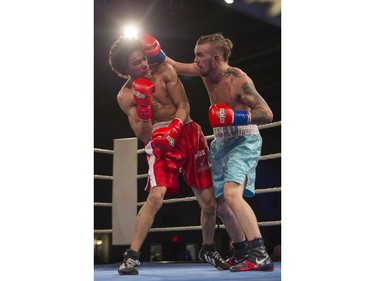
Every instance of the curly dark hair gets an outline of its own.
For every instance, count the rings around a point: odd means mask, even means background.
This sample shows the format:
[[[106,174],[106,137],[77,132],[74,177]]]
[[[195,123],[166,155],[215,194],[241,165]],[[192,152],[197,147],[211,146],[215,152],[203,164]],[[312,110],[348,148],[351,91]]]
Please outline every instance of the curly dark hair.
[[[129,57],[133,51],[140,50],[141,48],[141,43],[139,40],[123,37],[125,36],[120,36],[114,43],[111,47],[109,53],[109,62],[111,69],[121,77],[127,79],[128,75],[126,70],[126,66],[128,62]]]

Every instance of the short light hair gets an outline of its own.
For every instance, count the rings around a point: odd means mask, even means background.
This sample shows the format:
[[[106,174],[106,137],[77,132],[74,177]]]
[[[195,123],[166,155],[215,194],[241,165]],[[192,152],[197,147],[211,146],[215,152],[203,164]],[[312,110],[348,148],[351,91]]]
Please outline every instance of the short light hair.
[[[231,40],[227,38],[226,38],[220,33],[213,33],[215,34],[205,35],[202,36],[197,40],[196,45],[199,45],[209,43],[215,43],[216,45],[216,49],[221,52],[225,61],[228,62],[230,56],[233,48],[233,44]]]

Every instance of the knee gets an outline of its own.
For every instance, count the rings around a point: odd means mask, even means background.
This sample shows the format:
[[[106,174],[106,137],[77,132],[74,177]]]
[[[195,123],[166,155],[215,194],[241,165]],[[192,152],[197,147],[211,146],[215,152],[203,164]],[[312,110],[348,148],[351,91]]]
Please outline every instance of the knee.
[[[234,205],[235,204],[236,204],[241,200],[243,199],[242,194],[242,190],[237,187],[234,187],[229,185],[224,188],[224,190],[223,195],[225,200],[229,206],[229,207]]]
[[[147,199],[147,204],[156,212],[160,209],[163,203],[163,197],[158,195],[159,194],[150,194],[150,195]]]
[[[228,205],[224,202],[225,203],[219,203],[217,207],[217,215],[224,221],[231,218],[233,214],[231,210]]]
[[[215,214],[216,212],[217,204],[215,199],[208,201],[201,205],[202,212],[205,214]]]

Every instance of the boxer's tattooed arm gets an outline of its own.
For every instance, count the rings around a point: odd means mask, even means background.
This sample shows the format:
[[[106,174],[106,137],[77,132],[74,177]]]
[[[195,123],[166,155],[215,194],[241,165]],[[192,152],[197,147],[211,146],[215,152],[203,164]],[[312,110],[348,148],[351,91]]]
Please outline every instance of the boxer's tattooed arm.
[[[268,106],[266,102],[265,101],[255,89],[251,86],[249,82],[244,82],[241,86],[242,89],[244,93],[247,97],[250,102],[251,113],[252,123],[260,124],[263,123],[263,120],[267,120],[268,114],[263,110],[262,109],[265,104],[268,108]]]
[[[253,104],[263,103],[265,102],[264,100],[254,88],[252,87],[251,86],[249,82],[244,82],[241,86],[242,90],[243,90],[245,95],[246,95],[251,99]]]

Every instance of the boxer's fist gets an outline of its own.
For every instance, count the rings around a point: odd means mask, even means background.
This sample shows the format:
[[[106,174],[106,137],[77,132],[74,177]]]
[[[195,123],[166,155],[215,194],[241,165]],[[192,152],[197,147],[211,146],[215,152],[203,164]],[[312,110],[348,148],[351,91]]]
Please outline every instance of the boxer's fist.
[[[155,87],[153,83],[150,81],[144,78],[137,78],[137,79],[133,81],[133,88],[134,90],[133,95],[135,102],[137,105],[137,110],[138,116],[141,121],[149,121],[151,118],[151,94],[155,91]]]
[[[209,122],[212,127],[232,126],[245,125],[250,124],[251,120],[251,115],[249,111],[244,111],[234,110],[228,106],[224,104],[215,104],[209,107]]]
[[[159,42],[153,36],[148,34],[144,34],[139,37],[140,42],[141,40],[142,45],[142,49],[144,53],[147,57],[153,58],[159,64],[163,62],[166,58],[165,54],[161,49]]]
[[[164,153],[174,148],[177,138],[181,131],[183,127],[183,121],[178,118],[174,118],[167,128],[165,127],[157,129],[152,133],[152,142],[154,146],[162,152]]]

